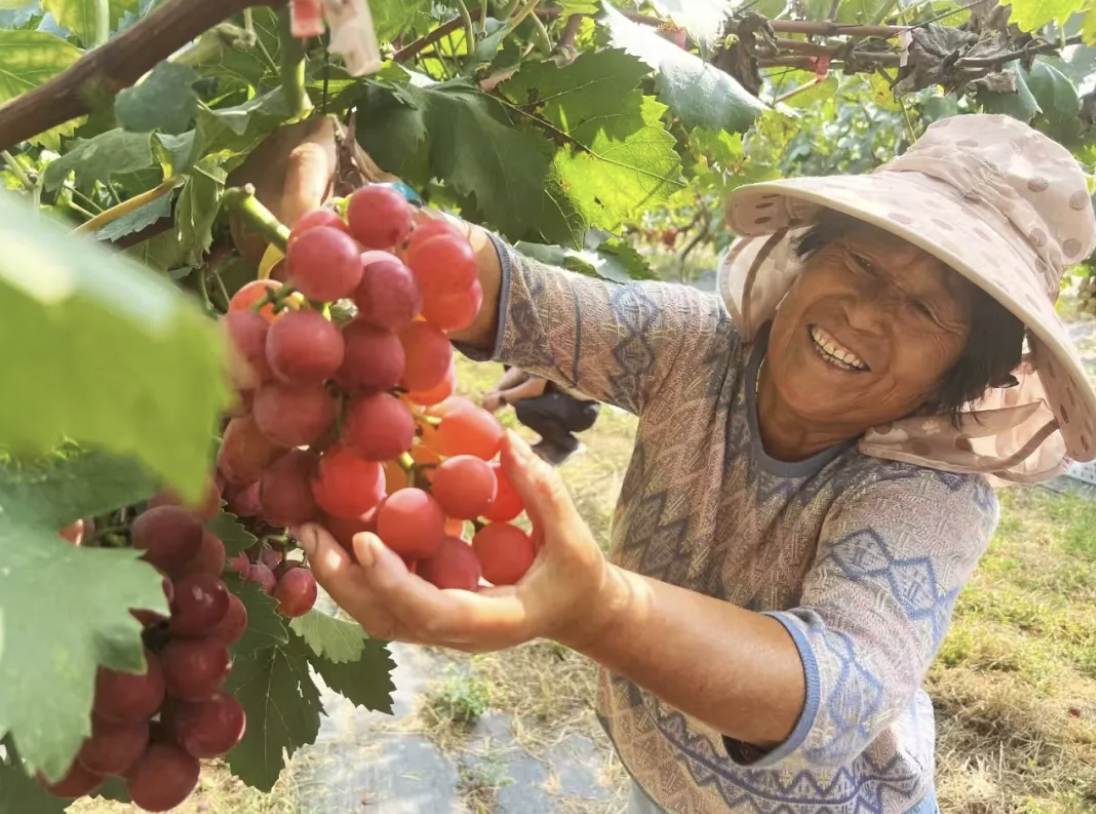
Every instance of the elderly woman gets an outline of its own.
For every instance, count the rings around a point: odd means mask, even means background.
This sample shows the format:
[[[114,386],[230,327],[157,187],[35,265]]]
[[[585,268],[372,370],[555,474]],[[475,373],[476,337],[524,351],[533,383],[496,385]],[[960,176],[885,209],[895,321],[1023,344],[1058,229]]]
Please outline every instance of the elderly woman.
[[[1096,458],[1096,398],[1054,308],[1062,269],[1093,251],[1096,228],[1085,177],[1067,151],[1014,119],[972,115],[936,122],[908,152],[870,176],[796,179],[739,188],[728,205],[729,224],[743,238],[723,261],[720,300],[679,286],[645,283],[618,287],[532,262],[476,228],[485,304],[477,322],[458,337],[465,352],[503,360],[637,413],[640,422],[606,561],[555,473],[512,436],[503,450],[503,467],[523,495],[542,546],[535,566],[518,586],[475,594],[437,590],[413,575],[374,536],[358,535],[353,561],[317,526],[300,530],[317,575],[330,594],[374,636],[474,651],[509,647],[539,637],[553,638],[601,665],[598,714],[634,781],[633,812],[741,812],[930,814],[935,812],[933,707],[920,685],[947,629],[956,598],[995,530],[998,508],[989,478],[1029,481],[1061,472],[1065,458]]]

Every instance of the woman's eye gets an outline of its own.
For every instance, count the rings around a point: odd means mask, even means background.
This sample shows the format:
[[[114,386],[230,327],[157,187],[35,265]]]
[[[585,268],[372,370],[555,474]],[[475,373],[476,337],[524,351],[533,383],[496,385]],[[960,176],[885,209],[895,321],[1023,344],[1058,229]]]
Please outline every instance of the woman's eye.
[[[859,267],[864,271],[874,276],[878,276],[878,271],[872,262],[863,256],[858,254],[853,254],[853,257]]]

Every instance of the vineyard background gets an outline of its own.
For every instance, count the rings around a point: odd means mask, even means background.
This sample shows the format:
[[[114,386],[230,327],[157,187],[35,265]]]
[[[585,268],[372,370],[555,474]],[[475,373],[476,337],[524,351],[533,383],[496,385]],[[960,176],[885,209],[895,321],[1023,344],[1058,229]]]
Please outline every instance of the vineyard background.
[[[1010,6],[917,0],[655,0],[643,4],[539,0],[374,0],[370,3],[385,62],[374,76],[351,77],[327,37],[296,41],[285,8],[232,0],[2,0],[0,6],[0,179],[0,346],[9,350],[0,369],[0,685],[0,814],[63,811],[30,777],[61,775],[87,732],[95,667],[140,668],[140,632],[126,609],[162,603],[158,577],[124,550],[71,548],[55,531],[78,517],[95,516],[111,528],[166,484],[194,499],[200,494],[229,394],[222,372],[224,346],[213,321],[241,285],[273,270],[267,235],[247,229],[225,190],[251,183],[259,199],[281,219],[344,195],[363,180],[403,180],[430,204],[495,230],[530,254],[616,282],[655,277],[709,287],[716,256],[733,238],[722,225],[721,200],[739,184],[787,175],[867,171],[905,149],[932,120],[972,112],[998,112],[1028,121],[1068,147],[1090,175],[1096,170],[1096,4],[1091,0],[1022,0]],[[931,680],[939,706],[941,799],[945,811],[970,814],[1076,814],[1096,808],[1096,553],[1091,505],[1076,498],[1019,490],[1008,494],[1002,530],[960,608]],[[235,651],[236,692],[249,713],[248,735],[192,802],[213,811],[308,811],[323,795],[304,783],[323,708],[389,710],[393,691],[389,653],[348,624],[318,611],[289,626],[258,593],[235,584],[251,615],[252,627]],[[459,664],[457,673],[434,675],[412,720],[451,752],[467,745],[452,710],[505,710],[519,746],[536,749],[564,733],[590,738],[599,763],[609,757],[589,710],[590,667],[564,651],[540,644]],[[586,518],[603,541],[634,425],[612,412],[586,440],[591,452],[564,470]],[[495,811],[507,777],[489,767],[453,786],[469,810]],[[593,799],[556,802],[564,810],[618,811],[622,774],[610,763]],[[1078,285],[1093,272],[1086,263],[1069,270],[1062,307],[1082,324],[1093,300]],[[213,521],[232,555],[255,542],[247,525],[225,512]],[[461,366],[462,387],[474,396],[498,371],[468,363]],[[94,802],[71,809],[91,813],[119,803]],[[541,673],[560,677],[551,689],[533,679]]]

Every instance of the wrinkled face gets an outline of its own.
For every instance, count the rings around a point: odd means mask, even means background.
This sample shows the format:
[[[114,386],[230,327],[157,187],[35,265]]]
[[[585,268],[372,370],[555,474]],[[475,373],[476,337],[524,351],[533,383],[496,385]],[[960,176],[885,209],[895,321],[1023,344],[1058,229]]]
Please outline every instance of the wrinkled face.
[[[771,330],[767,364],[780,399],[807,425],[825,429],[846,429],[853,434],[907,416],[931,399],[936,383],[961,355],[969,329],[973,289],[971,284],[920,248],[866,225],[834,241],[810,257],[801,276],[780,305]]]

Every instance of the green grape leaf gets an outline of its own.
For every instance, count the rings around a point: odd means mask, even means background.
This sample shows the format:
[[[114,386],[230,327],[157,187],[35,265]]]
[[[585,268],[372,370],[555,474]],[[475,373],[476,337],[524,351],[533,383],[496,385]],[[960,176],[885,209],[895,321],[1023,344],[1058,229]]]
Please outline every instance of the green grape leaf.
[[[976,96],[978,103],[982,105],[984,112],[1007,115],[1028,123],[1042,111],[1030,89],[1023,73],[1017,69],[1018,63],[1014,62],[1004,67],[1016,74],[1016,93],[1002,93],[980,90]]]
[[[30,812],[37,814],[63,814],[68,804],[50,794],[32,777],[28,775],[10,737],[0,740],[0,744],[7,752],[6,756],[0,755],[0,814],[26,814]]]
[[[429,135],[430,160],[435,174],[460,196],[472,199],[481,215],[508,236],[518,236],[539,226],[546,203],[545,192],[549,163],[544,140],[530,131],[511,126],[501,103],[463,79],[429,86],[409,81],[402,84],[390,83],[390,87],[401,102],[421,112]]]
[[[0,103],[6,102],[42,84],[63,71],[81,57],[81,50],[62,39],[42,31],[0,30]]]
[[[327,687],[351,701],[354,705],[371,710],[392,714],[392,694],[395,688],[390,675],[396,667],[385,642],[368,639],[364,643],[364,651],[355,662],[336,663],[312,654],[310,662]]]
[[[382,43],[391,40],[407,29],[413,29],[433,23],[432,13],[433,7],[432,0],[370,0],[369,4],[377,37]]]
[[[192,267],[202,266],[204,255],[212,244],[212,227],[219,210],[219,202],[227,174],[213,159],[203,159],[193,168],[180,196],[176,214],[176,228],[187,251],[186,260]]]
[[[74,34],[87,46],[93,45],[96,39],[97,25],[97,12],[98,0],[42,0],[42,8],[53,15],[58,24],[68,29]],[[110,23],[112,30],[127,12],[136,13],[140,5],[139,0],[108,0]]]
[[[163,218],[171,216],[173,200],[172,195],[164,195],[107,224],[95,232],[95,239],[103,241],[113,241],[130,234],[138,232]]]
[[[177,232],[172,229],[142,242],[126,250],[128,256],[150,268],[161,271],[166,271],[182,266],[185,254],[185,250],[180,241]]]
[[[1079,117],[1081,102],[1076,88],[1072,82],[1056,68],[1036,60],[1026,77],[1026,83],[1042,112],[1035,120],[1035,126],[1056,140],[1068,146],[1080,135],[1081,123]]]
[[[253,546],[258,542],[258,538],[246,529],[235,514],[227,511],[221,511],[206,524],[207,529],[218,536],[224,544],[227,556],[231,558],[237,556]]]
[[[135,132],[146,132],[157,130],[164,133],[176,135],[182,133],[192,126],[198,109],[198,96],[192,87],[199,77],[192,68],[164,60],[157,64],[147,78],[138,85],[122,90],[115,99],[114,108],[118,122],[124,129]]]
[[[427,129],[423,110],[400,102],[394,95],[376,93],[370,95],[367,106],[358,119],[357,140],[370,156],[385,170],[398,175],[405,175],[405,164],[416,153],[427,137]]]
[[[169,282],[88,238],[72,237],[61,227],[35,215],[7,193],[0,193],[0,314],[0,346],[22,349],[0,367],[0,391],[9,395],[0,402],[0,446],[25,452],[52,450],[63,437],[137,459],[163,478],[183,499],[198,500],[204,492],[208,474],[209,440],[218,414],[230,400],[223,365],[223,333],[199,308]]]
[[[362,657],[368,637],[358,623],[344,621],[324,612],[314,609],[303,616],[293,619],[290,623],[291,630],[304,641],[314,654],[334,663],[343,663],[356,661]]]
[[[71,172],[76,172],[76,184],[79,189],[89,192],[97,181],[109,183],[112,178],[147,169],[156,165],[150,144],[150,134],[131,133],[121,129],[115,129],[103,133],[91,139],[77,139],[71,150],[47,165],[43,174],[43,183],[47,191],[55,189],[63,184]]]
[[[96,668],[101,664],[115,669],[139,671],[144,667],[140,624],[130,613],[130,608],[145,608],[166,614],[168,609],[160,575],[153,567],[137,559],[138,551],[80,548],[61,540],[53,524],[21,522],[6,515],[0,521],[0,637],[3,641],[0,668],[0,733],[11,733],[31,772],[39,771],[55,781],[64,774],[89,729]]]
[[[560,246],[520,242],[514,245],[518,251],[541,262],[560,267],[588,276],[594,276],[618,283],[627,283],[637,279],[657,279],[646,260],[626,241],[599,230],[589,230],[586,235],[586,248],[577,250]]]
[[[674,138],[660,121],[665,107],[635,88],[648,70],[634,58],[617,49],[585,54],[562,69],[550,61],[527,66],[501,88],[503,93],[528,116],[534,116],[562,144],[554,156],[554,172],[568,200],[587,223],[611,230],[667,198],[683,185]]]
[[[99,451],[82,449],[72,444],[66,444],[58,449],[31,459],[9,459],[0,463],[0,513],[15,520],[35,523],[59,529],[79,518],[104,514],[148,498],[159,490],[159,480],[136,460]]]
[[[649,263],[636,249],[630,241],[612,236],[597,245],[595,250],[599,261],[595,268],[596,273],[604,278],[623,283],[635,280],[653,280],[658,278],[651,269]]]
[[[234,775],[251,786],[268,793],[276,783],[288,757],[292,757],[302,746],[312,744],[318,735],[323,708],[318,690],[309,672],[308,650],[299,639],[293,638],[284,646],[272,647],[247,655],[237,655],[224,689],[240,702],[247,716],[247,728],[243,741],[225,758]]]
[[[1063,24],[1076,12],[1081,10],[1085,4],[1085,0],[1014,0],[1011,5],[1012,10],[1008,21],[1016,25],[1024,32],[1034,31],[1052,22]]]
[[[285,617],[277,612],[277,602],[267,594],[258,583],[243,580],[238,574],[226,571],[223,578],[228,588],[239,597],[248,613],[248,626],[242,637],[233,647],[234,656],[252,656],[260,651],[273,647],[282,646],[289,642],[289,633]]]
[[[605,8],[613,45],[624,50],[659,72],[656,82],[659,98],[689,127],[702,126],[715,131],[746,132],[760,113],[768,109],[766,105],[743,88],[733,77],[661,37],[656,31],[633,22],[606,3]]]
[[[560,16],[567,16],[575,14],[595,14],[599,12],[600,3],[593,0],[564,0],[560,5]]]
[[[247,155],[289,115],[281,87],[236,106],[216,109],[200,108],[197,119],[194,156],[215,159],[225,171],[229,172],[245,159]]]
[[[153,140],[153,151],[162,168],[164,177],[176,177],[188,172],[197,159],[196,150],[201,146],[198,141],[196,129],[177,135],[161,133],[156,134]]]

